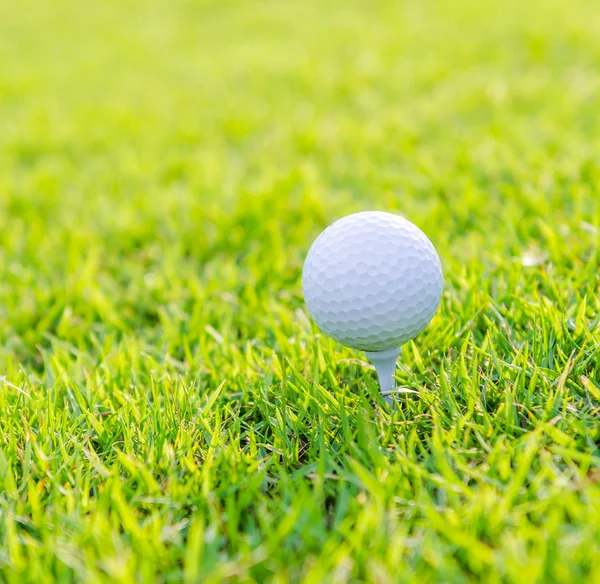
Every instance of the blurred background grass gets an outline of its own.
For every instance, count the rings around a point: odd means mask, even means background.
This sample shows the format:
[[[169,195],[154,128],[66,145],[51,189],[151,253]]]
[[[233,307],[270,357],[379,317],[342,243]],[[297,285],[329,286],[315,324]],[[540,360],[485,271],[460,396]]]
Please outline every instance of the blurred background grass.
[[[521,3],[467,2],[166,2],[32,2],[2,7],[0,40],[2,120],[1,222],[3,255],[3,311],[14,315],[8,329],[29,337],[20,349],[25,352],[35,345],[31,330],[48,317],[48,305],[84,295],[81,280],[94,282],[83,303],[94,321],[109,319],[127,329],[139,322],[139,303],[150,314],[185,291],[167,286],[160,298],[153,298],[142,275],[153,270],[169,281],[191,257],[204,265],[215,283],[232,258],[267,261],[285,282],[295,282],[307,244],[324,224],[342,214],[366,208],[396,209],[423,227],[444,254],[466,261],[487,257],[487,265],[538,249],[563,263],[582,257],[592,235],[583,223],[596,223],[598,170],[598,8],[594,2],[541,2],[525,8]]]
[[[29,561],[31,578],[103,580],[195,577],[195,561],[186,556],[189,541],[198,546],[202,524],[222,535],[195,552],[213,581],[294,577],[316,582],[355,577],[375,581],[411,581],[572,581],[592,577],[599,536],[592,510],[598,489],[581,483],[597,458],[598,325],[600,6],[597,2],[304,1],[42,1],[0,4],[0,373],[3,377],[1,535],[0,569],[14,581],[22,581]],[[406,356],[402,384],[444,396],[436,414],[425,400],[405,415],[420,420],[408,457],[432,498],[427,521],[391,529],[390,536],[403,550],[394,560],[383,539],[374,544],[373,563],[356,551],[374,537],[366,527],[354,549],[349,528],[363,520],[376,532],[389,503],[407,510],[422,490],[382,479],[408,469],[388,467],[379,450],[399,458],[404,434],[378,417],[374,429],[346,435],[349,450],[384,483],[383,491],[365,489],[369,475],[346,462],[347,451],[335,445],[337,415],[326,397],[322,411],[295,412],[307,427],[278,443],[283,407],[275,396],[299,390],[298,404],[320,383],[335,396],[347,385],[364,397],[375,389],[353,353],[315,337],[303,307],[299,280],[303,258],[314,236],[341,214],[373,208],[399,212],[419,225],[440,250],[448,285],[439,317]],[[502,539],[511,524],[521,545],[502,540],[491,561],[477,525],[497,501],[484,488],[460,542],[443,528],[462,509],[436,477],[448,470],[438,458],[454,438],[436,439],[429,423],[451,434],[487,384],[492,427],[488,446],[467,437],[456,457],[492,481],[507,481],[506,462],[486,464],[487,448],[503,448],[514,465],[524,454],[511,440],[543,428],[557,458],[546,460],[546,442],[536,452],[534,477],[554,476],[551,500],[565,513],[540,536],[515,508],[517,495],[545,497],[544,489],[508,492],[492,534]],[[248,479],[248,506],[266,509],[265,525],[244,523],[244,504],[227,510],[241,521],[228,531],[204,507],[239,488]],[[218,440],[239,440],[243,472],[227,457],[212,461],[205,428],[195,417],[200,401],[210,396],[206,425],[225,428]],[[294,479],[272,459],[267,473],[248,462],[292,447],[300,475]],[[348,477],[350,488],[332,485],[314,494],[306,477],[317,472]],[[219,477],[221,491],[206,487],[206,477],[186,475],[194,460]],[[282,522],[288,510],[301,527],[269,540],[269,526]],[[168,536],[133,529],[148,514]],[[364,402],[349,425],[361,428],[374,415]],[[301,380],[292,391],[274,349]],[[55,543],[56,529],[65,530],[78,544]],[[124,493],[101,497],[116,484],[127,475]],[[172,467],[161,460],[165,443],[173,446]],[[290,501],[297,495],[305,502],[308,519]],[[164,501],[140,501],[145,488]],[[562,480],[573,495],[560,505]],[[449,396],[442,368],[453,369]],[[84,504],[73,508],[64,485]],[[193,504],[197,529],[186,531]],[[438,524],[430,513],[449,512]],[[172,396],[179,411],[163,406]],[[542,553],[543,537],[554,542]],[[247,444],[262,442],[260,454]],[[318,441],[310,431],[321,424]],[[256,541],[270,540],[266,552]]]

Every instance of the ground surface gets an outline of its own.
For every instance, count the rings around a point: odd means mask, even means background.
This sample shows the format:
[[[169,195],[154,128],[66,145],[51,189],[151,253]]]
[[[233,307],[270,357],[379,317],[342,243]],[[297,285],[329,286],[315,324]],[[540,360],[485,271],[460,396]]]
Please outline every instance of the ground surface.
[[[600,190],[600,3],[528,2],[166,1],[59,2],[4,2],[0,11],[0,582],[19,582],[460,582],[571,583],[600,580],[600,305],[599,293]],[[359,355],[319,336],[302,303],[300,280],[302,261],[312,240],[325,225],[341,215],[371,207],[400,212],[427,232],[441,254],[447,279],[443,303],[430,327],[405,349],[397,384],[403,389],[401,412],[392,417],[382,409],[374,375]]]

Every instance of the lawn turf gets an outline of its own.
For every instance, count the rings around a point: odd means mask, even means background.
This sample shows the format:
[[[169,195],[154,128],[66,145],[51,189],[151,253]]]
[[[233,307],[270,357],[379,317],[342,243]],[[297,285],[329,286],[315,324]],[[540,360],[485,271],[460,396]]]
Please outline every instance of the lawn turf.
[[[526,2],[287,0],[45,2],[28,0],[0,3],[0,583],[260,582],[577,583],[600,581],[600,3],[591,0]],[[441,308],[430,326],[404,349],[396,379],[402,389],[400,410],[393,416],[383,408],[374,373],[361,355],[320,336],[303,303],[300,280],[303,258],[316,235],[333,219],[364,208],[396,211],[422,227],[441,253],[446,281]]]

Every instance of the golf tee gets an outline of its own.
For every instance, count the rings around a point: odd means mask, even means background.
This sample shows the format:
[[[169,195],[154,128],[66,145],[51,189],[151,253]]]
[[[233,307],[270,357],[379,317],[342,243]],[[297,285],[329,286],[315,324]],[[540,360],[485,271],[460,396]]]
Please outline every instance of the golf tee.
[[[365,351],[365,355],[375,367],[378,377],[381,392],[384,398],[389,405],[394,405],[392,393],[396,386],[394,376],[397,359],[401,351],[401,347],[391,349],[377,352]]]

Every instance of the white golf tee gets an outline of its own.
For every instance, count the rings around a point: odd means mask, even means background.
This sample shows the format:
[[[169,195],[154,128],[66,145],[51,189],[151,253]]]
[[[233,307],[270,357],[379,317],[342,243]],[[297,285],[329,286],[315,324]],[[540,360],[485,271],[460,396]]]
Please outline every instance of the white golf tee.
[[[365,351],[365,355],[375,367],[378,377],[381,392],[384,398],[389,405],[394,406],[394,401],[391,394],[396,386],[394,375],[396,367],[396,363],[401,351],[401,346],[390,350],[373,352]]]

